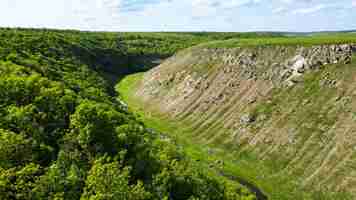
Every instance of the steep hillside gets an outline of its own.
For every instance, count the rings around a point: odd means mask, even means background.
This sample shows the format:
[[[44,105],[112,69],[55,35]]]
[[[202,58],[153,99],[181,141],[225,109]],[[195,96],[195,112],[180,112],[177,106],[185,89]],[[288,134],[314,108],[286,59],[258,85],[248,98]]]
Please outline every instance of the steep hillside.
[[[356,45],[344,44],[333,45],[333,40],[326,40],[332,44],[316,45],[319,41],[312,38],[298,44],[299,39],[288,41],[274,40],[264,41],[267,45],[260,45],[262,41],[236,41],[242,45],[228,45],[229,48],[222,48],[232,41],[210,43],[182,51],[155,68],[144,74],[142,80],[136,83],[135,90],[130,92],[131,98],[139,102],[145,110],[157,112],[186,126],[193,140],[197,143],[215,145],[223,148],[239,161],[244,157],[256,157],[245,168],[257,169],[261,164],[259,160],[269,169],[259,173],[256,182],[267,182],[277,177],[291,177],[286,182],[296,183],[295,190],[318,191],[311,199],[325,199],[336,191],[338,199],[347,199],[342,194],[356,194],[356,127],[355,123],[356,103],[355,85],[356,75],[356,65],[352,58],[356,50]],[[336,43],[346,42],[345,38]]]

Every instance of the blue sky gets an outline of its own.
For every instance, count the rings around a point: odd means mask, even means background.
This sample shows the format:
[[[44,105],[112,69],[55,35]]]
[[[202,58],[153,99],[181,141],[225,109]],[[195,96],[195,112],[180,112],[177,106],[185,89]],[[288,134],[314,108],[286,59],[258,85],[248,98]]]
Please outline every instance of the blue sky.
[[[310,31],[331,30],[356,29],[356,0],[55,0],[0,0],[0,27],[37,27],[90,30],[121,31],[234,31],[238,32],[247,31]]]

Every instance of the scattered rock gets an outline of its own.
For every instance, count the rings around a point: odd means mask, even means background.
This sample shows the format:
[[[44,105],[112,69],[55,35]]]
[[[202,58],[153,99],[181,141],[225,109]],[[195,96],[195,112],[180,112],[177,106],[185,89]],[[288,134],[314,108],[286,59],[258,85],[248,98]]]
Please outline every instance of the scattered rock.
[[[216,153],[216,151],[214,149],[210,148],[208,148],[208,151],[207,151],[209,155],[212,155]]]
[[[330,78],[331,77],[330,73],[325,73],[322,78],[319,82],[319,85],[322,87],[327,87],[334,88],[336,87],[338,82],[334,79]]]
[[[307,63],[305,59],[305,58],[300,55],[295,56],[292,60],[293,64],[294,63],[291,68],[295,71],[300,72],[298,73],[303,73],[305,70],[306,65],[307,67]]]
[[[250,104],[254,104],[257,100],[257,98],[256,97],[253,97],[249,98],[247,103]]]
[[[256,118],[257,117],[250,114],[247,114],[243,115],[240,119],[240,123],[245,124],[250,124],[254,122],[255,122]]]
[[[219,166],[224,165],[224,162],[221,160],[217,160],[216,159],[215,164]]]
[[[336,102],[340,101],[342,97],[343,96],[338,96],[334,98],[333,101]]]
[[[308,105],[311,101],[310,99],[305,99],[304,101],[303,99],[302,105],[304,106]]]
[[[329,86],[331,88],[335,88],[337,84],[337,81],[335,80],[326,80],[325,85]]]

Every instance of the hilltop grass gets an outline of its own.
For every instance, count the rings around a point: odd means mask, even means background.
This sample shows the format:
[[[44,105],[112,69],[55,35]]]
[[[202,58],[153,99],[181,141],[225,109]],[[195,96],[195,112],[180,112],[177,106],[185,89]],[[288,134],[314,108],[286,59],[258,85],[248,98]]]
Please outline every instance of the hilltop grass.
[[[219,40],[223,40],[241,38],[254,38],[277,37],[284,37],[280,34],[276,33],[245,33],[203,32],[186,32],[182,33],[170,32],[132,32],[130,33],[116,33],[121,37],[122,41],[125,45],[129,54],[136,55],[158,55],[162,57],[166,57],[172,55],[178,51],[200,44],[212,41]]]
[[[356,33],[347,33],[341,34],[320,35],[308,36],[286,37],[276,37],[254,38],[250,38],[232,39],[221,41],[214,41],[202,44],[201,47],[212,48],[234,48],[238,47],[271,46],[276,46],[280,45],[287,46],[301,46],[299,45],[307,46],[320,45],[343,44],[348,44],[352,43],[356,44]]]

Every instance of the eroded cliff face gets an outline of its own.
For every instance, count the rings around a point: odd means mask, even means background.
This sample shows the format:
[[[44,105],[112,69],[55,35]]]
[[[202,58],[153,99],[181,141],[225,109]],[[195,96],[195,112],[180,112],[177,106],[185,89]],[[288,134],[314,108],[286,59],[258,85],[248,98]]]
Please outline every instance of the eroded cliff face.
[[[277,165],[276,172],[296,175],[300,177],[300,184],[326,190],[356,192],[356,68],[356,64],[352,64],[352,56],[356,49],[356,45],[330,45],[328,46],[294,47],[273,46],[226,49],[202,49],[198,47],[186,50],[172,57],[159,66],[146,73],[135,95],[149,105],[169,115],[174,119],[184,121],[191,125],[198,139],[211,142],[234,146],[241,152],[247,151],[255,154],[261,159],[274,161]]]

